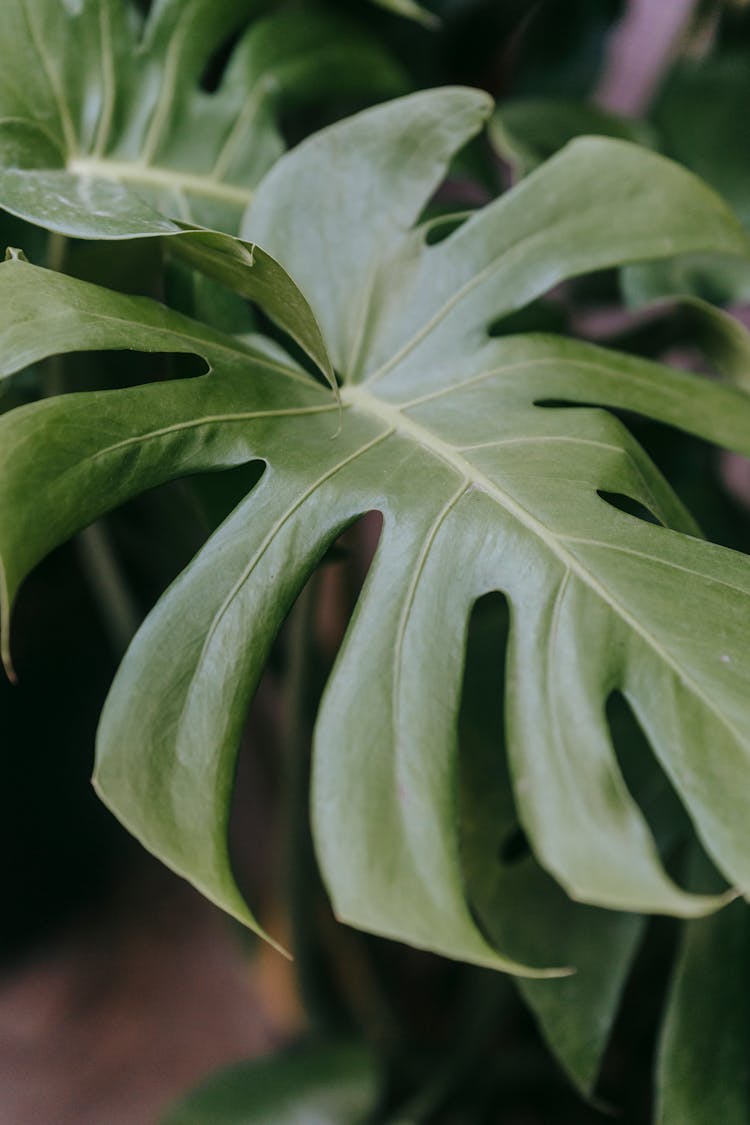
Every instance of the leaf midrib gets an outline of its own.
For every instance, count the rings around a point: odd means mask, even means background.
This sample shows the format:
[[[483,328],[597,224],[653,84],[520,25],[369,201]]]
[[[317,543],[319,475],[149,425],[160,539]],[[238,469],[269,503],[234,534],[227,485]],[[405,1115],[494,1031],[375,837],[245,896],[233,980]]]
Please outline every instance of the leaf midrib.
[[[739,745],[744,745],[741,734],[692,678],[677,664],[669,651],[606,589],[577,556],[563,546],[568,537],[556,535],[509,493],[494,482],[453,446],[439,438],[430,430],[408,417],[397,407],[378,399],[360,386],[348,385],[341,389],[342,401],[360,412],[385,422],[389,429],[409,439],[434,457],[447,464],[480,491],[484,492],[541,540],[550,551],[558,557],[568,571],[575,574],[619,616],[626,625],[635,632],[717,718]]]
[[[251,189],[221,181],[214,173],[200,174],[186,172],[148,163],[144,160],[118,161],[107,158],[81,156],[70,159],[67,164],[67,171],[76,176],[104,179],[146,188],[158,188],[175,192],[183,191],[219,202],[231,203],[244,208],[252,200],[254,193]]]

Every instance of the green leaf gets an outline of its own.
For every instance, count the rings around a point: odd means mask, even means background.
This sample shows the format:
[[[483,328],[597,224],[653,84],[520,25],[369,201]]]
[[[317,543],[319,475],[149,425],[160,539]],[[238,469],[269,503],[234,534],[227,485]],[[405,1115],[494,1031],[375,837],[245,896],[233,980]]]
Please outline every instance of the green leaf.
[[[507,101],[495,112],[489,126],[490,139],[499,155],[509,163],[519,178],[527,174],[573,139],[585,135],[607,136],[655,147],[655,137],[649,126],[644,122],[611,114],[591,104],[550,98],[546,99],[523,99]]]
[[[239,39],[216,92],[209,94],[198,84],[216,49],[272,3],[265,0],[158,0],[144,26],[129,0],[3,0],[4,63],[0,83],[0,198],[6,209],[34,223],[78,237],[119,238],[170,232],[173,228],[165,216],[234,233],[255,185],[285,148],[276,120],[279,107],[303,96],[307,102],[340,92],[395,94],[404,87],[401,72],[378,47],[340,19],[302,12],[279,14],[253,24]]]
[[[371,1056],[361,1048],[350,1045],[310,1044],[277,1056],[237,1065],[210,1078],[165,1116],[161,1125],[313,1125],[358,1125],[366,1120],[377,1095],[378,1077]]]
[[[427,27],[434,27],[439,26],[439,18],[422,5],[413,0],[373,0],[377,5],[394,13],[411,19],[422,24]]]
[[[735,107],[746,103],[750,94],[750,51],[736,49],[710,58],[698,60],[685,59],[671,70],[652,113],[665,151],[701,176],[727,199],[746,226],[750,228],[750,191],[747,184],[750,167],[747,151],[747,135],[742,116],[735,112]]]
[[[337,385],[319,325],[305,297],[283,269],[269,254],[254,243],[246,243],[222,234],[205,231],[184,231],[168,240],[168,248],[177,258],[209,278],[242,297],[257,303],[273,320],[291,336],[315,363],[337,395]]]
[[[630,307],[635,308],[666,298],[689,294],[717,304],[745,303],[750,300],[750,266],[746,259],[719,254],[711,255],[687,254],[664,262],[625,266],[621,274],[621,286],[624,299]]]
[[[705,301],[687,297],[680,301],[679,306],[686,316],[695,341],[722,375],[736,385],[750,392],[750,335],[740,321]]]
[[[338,127],[326,129],[299,145],[278,176],[268,175],[251,211],[246,212],[241,232],[244,237],[277,244],[287,256],[287,267],[314,307],[335,368],[350,381],[354,380],[368,331],[378,275],[391,252],[402,245],[405,234],[416,222],[433,191],[440,186],[453,153],[481,129],[492,108],[491,98],[476,91],[446,88],[396,100],[365,112]],[[304,176],[304,191],[300,186],[299,176]]]
[[[685,250],[748,252],[741,227],[716,196],[682,169],[633,145],[604,139],[579,141],[433,246],[414,223],[439,183],[453,152],[477,130],[489,107],[483,94],[442,89],[392,103],[327,130],[280,160],[259,187],[244,232],[275,256],[307,295],[343,384],[341,422],[328,390],[300,371],[158,307],[56,277],[35,306],[38,272],[18,261],[0,265],[0,279],[13,271],[5,370],[62,348],[193,350],[211,366],[206,377],[47,400],[0,418],[0,547],[11,593],[34,562],[72,531],[129,496],[174,476],[261,459],[267,466],[260,480],[159,602],[129,649],[108,699],[99,731],[96,785],[107,802],[146,845],[227,909],[248,920],[227,856],[226,827],[237,743],[248,703],[279,625],[319,559],[345,527],[373,508],[385,516],[382,541],[324,697],[316,727],[313,814],[319,860],[338,915],[358,926],[468,961],[524,972],[530,970],[487,940],[467,900],[456,811],[456,728],[467,621],[474,602],[488,591],[503,590],[511,606],[507,693],[507,742],[515,802],[536,858],[571,896],[592,905],[695,916],[722,905],[726,897],[689,894],[667,878],[643,814],[622,778],[604,712],[612,690],[624,693],[711,856],[730,882],[750,892],[746,834],[750,672],[746,640],[750,623],[750,559],[700,539],[685,508],[610,408],[637,412],[740,452],[750,453],[750,397],[736,388],[571,340],[532,334],[494,337],[491,325],[570,275]],[[611,506],[599,493],[624,495],[649,509],[664,526],[655,526]],[[64,328],[50,335],[57,300]]]
[[[337,394],[335,379],[318,323],[307,301],[286,272],[270,255],[254,244],[214,232],[175,229],[167,244],[169,250],[175,257],[237,295],[257,303],[274,321],[292,337],[314,362]],[[68,333],[77,331],[78,321],[75,317],[56,326],[61,331],[61,339],[66,339]],[[39,294],[44,295],[45,287],[57,284],[52,278],[38,273]],[[31,284],[28,291],[19,293],[18,306],[23,308],[26,302],[34,303]],[[9,249],[6,256],[22,264],[26,260],[21,250]],[[32,351],[40,347],[40,341],[31,342]],[[46,355],[51,354],[44,343],[41,351]],[[6,276],[6,285],[10,284],[10,278]]]
[[[642,918],[628,913],[599,910],[573,903],[534,859],[519,828],[505,746],[502,669],[498,658],[507,640],[509,621],[506,607],[482,604],[473,615],[465,669],[459,733],[459,768],[463,866],[471,908],[493,943],[523,961],[543,964],[558,961],[575,967],[575,973],[560,980],[518,980],[520,991],[533,1012],[550,1047],[582,1094],[590,1097],[618,1008],[624,983],[643,929]]]
[[[659,1051],[657,1071],[657,1125],[703,1125],[707,1122],[720,1122],[724,1125],[747,1125],[750,1120],[750,1063],[747,1046],[750,1029],[750,912],[746,904],[737,903],[711,918],[687,923],[669,995]]]
[[[750,225],[750,171],[745,124],[736,107],[745,104],[750,93],[750,57],[747,50],[734,48],[715,56],[698,60],[684,59],[670,71],[653,111],[653,119],[663,151],[701,176],[725,197],[748,229]],[[725,303],[750,300],[750,269],[746,263],[725,259],[689,257],[661,265],[626,270],[624,280],[625,294],[630,304],[639,305],[666,295],[686,293]]]

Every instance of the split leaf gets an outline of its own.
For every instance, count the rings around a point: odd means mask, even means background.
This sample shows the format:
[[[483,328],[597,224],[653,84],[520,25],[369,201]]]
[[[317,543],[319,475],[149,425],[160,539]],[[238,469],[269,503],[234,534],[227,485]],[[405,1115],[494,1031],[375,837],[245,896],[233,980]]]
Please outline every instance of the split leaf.
[[[7,284],[5,366],[8,372],[56,351],[115,348],[195,352],[210,370],[196,379],[51,399],[0,418],[0,543],[9,600],[32,565],[67,535],[134,494],[176,476],[260,459],[264,474],[152,611],[122,663],[99,726],[96,785],[106,801],[145,844],[227,909],[252,923],[232,877],[225,838],[237,746],[246,710],[275,634],[317,562],[346,527],[374,508],[385,516],[380,545],[322,702],[315,735],[313,817],[318,856],[337,913],[352,924],[454,957],[523,973],[550,967],[487,936],[468,901],[457,814],[456,733],[468,616],[484,593],[502,591],[511,605],[505,706],[509,768],[519,819],[538,862],[575,900],[619,910],[697,916],[723,905],[727,896],[690,894],[668,878],[642,809],[623,779],[605,713],[613,690],[624,695],[708,851],[730,884],[750,894],[746,832],[750,754],[750,558],[702,540],[690,515],[613,410],[635,412],[745,454],[750,453],[750,396],[737,388],[550,334],[493,335],[494,324],[568,277],[626,262],[690,251],[748,253],[745,233],[719,198],[684,170],[636,146],[603,138],[576,142],[435,245],[416,224],[455,151],[479,129],[491,106],[477,91],[443,89],[391,103],[326,130],[281,159],[260,185],[244,220],[244,236],[270,253],[308,299],[342,385],[342,419],[328,391],[294,364],[163,309],[9,261],[0,266],[0,285]],[[612,496],[642,505],[656,524],[620,511]]]

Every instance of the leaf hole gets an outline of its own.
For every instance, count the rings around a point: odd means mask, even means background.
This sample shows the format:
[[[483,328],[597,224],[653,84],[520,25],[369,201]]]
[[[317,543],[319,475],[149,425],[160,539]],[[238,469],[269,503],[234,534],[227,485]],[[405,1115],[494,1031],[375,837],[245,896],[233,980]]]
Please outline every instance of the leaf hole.
[[[471,212],[449,212],[442,215],[435,216],[427,220],[422,226],[425,244],[429,246],[435,246],[446,240],[458,230],[470,216]]]
[[[199,81],[199,88],[209,94],[215,93],[220,86],[228,65],[238,41],[238,35],[234,34],[221,42],[210,55],[202,72]]]
[[[540,399],[534,400],[534,406],[544,409],[604,409],[601,404],[583,401],[574,401],[562,399],[548,398],[550,399]]]
[[[637,412],[618,408],[595,402],[553,398],[539,398],[533,404],[541,409],[586,409],[604,412],[619,420],[646,453],[669,483],[680,500],[691,513],[706,538],[715,544],[746,553],[750,550],[750,523],[744,511],[738,511],[737,501],[729,492],[720,475],[722,462],[715,445]]]
[[[597,490],[597,494],[605,503],[626,514],[653,525],[664,526],[663,522],[643,503],[626,494]]]
[[[523,829],[517,824],[505,837],[498,850],[498,858],[501,863],[509,866],[517,864],[530,856],[531,851],[527,836]]]
[[[607,724],[623,778],[627,787],[643,813],[666,869],[673,877],[675,873],[670,867],[681,845],[692,833],[690,823],[679,799],[653,750],[631,702],[621,690],[615,689],[608,696],[605,708]]]
[[[569,334],[569,314],[564,304],[559,300],[545,298],[534,302],[520,309],[505,315],[490,324],[487,331],[490,338],[499,338],[512,335],[536,332],[564,335]]]
[[[64,395],[75,392],[114,391],[144,386],[155,383],[178,381],[206,376],[209,366],[203,358],[191,353],[176,353],[144,352],[124,350],[72,352],[59,357],[61,377],[54,393]],[[23,375],[22,371],[14,374],[13,379]]]
[[[496,871],[498,863],[512,867],[530,854],[529,844],[519,822],[514,800],[505,747],[505,671],[510,623],[510,608],[505,594],[494,592],[481,597],[475,602],[468,622],[466,651],[458,725],[459,741],[458,774],[462,865],[471,901],[476,895],[481,914],[481,898],[487,871]]]
[[[636,414],[621,413],[620,418],[669,482],[680,499],[690,511],[706,538],[715,544],[746,553],[750,552],[750,519],[731,494],[721,476],[723,457],[712,443],[682,432],[671,426]]]
[[[379,511],[353,515],[347,524],[333,529],[318,542],[316,552],[305,560],[306,577],[301,587],[291,583],[284,592],[285,613],[268,648],[263,671],[247,710],[230,806],[229,842],[232,871],[242,892],[259,919],[277,937],[284,933],[285,921],[277,914],[278,897],[274,889],[279,855],[285,848],[291,848],[295,882],[310,918],[332,918],[315,859],[309,821],[310,757],[313,725],[327,681],[381,535],[383,519]],[[335,1003],[336,984],[330,977],[330,965],[317,965],[315,988],[330,992]]]

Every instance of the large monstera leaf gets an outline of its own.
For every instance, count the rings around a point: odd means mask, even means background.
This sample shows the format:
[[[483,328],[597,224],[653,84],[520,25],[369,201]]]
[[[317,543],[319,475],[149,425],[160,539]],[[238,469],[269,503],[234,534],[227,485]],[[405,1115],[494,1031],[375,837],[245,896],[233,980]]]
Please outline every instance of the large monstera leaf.
[[[746,235],[718,198],[679,167],[629,144],[602,139],[577,142],[443,240],[418,219],[456,150],[478,131],[492,106],[479,92],[447,89],[394,102],[326,130],[281,159],[260,185],[243,222],[243,234],[282,263],[311,304],[342,386],[340,408],[330,390],[274,349],[221,334],[143,299],[127,298],[12,260],[0,267],[5,372],[63,350],[189,351],[203,357],[209,370],[200,378],[53,399],[12,412],[0,420],[0,540],[7,607],[24,575],[56,543],[123,500],[168,478],[256,459],[266,462],[260,481],[163,597],[140,631],[118,673],[101,721],[96,784],[104,799],[143,842],[223,907],[254,926],[232,876],[225,837],[236,750],[243,718],[274,636],[315,564],[345,527],[373,508],[385,516],[380,546],[323,700],[316,728],[313,815],[318,855],[336,910],[350,923],[463,959],[523,973],[543,972],[552,962],[507,919],[494,918],[489,939],[467,896],[458,817],[456,729],[467,622],[474,602],[490,590],[506,594],[511,613],[506,690],[506,736],[515,805],[537,859],[571,897],[596,906],[698,917],[725,900],[686,892],[669,880],[641,810],[622,778],[604,711],[613,691],[625,695],[706,848],[730,884],[748,892],[750,869],[744,829],[748,810],[750,559],[703,540],[688,513],[611,408],[644,415],[750,454],[750,398],[739,389],[565,338],[492,334],[497,321],[571,275],[694,249],[747,254]],[[622,494],[651,511],[658,525],[630,516],[606,501]]]
[[[36,223],[82,237],[126,237],[165,230],[162,215],[234,233],[255,185],[285,148],[276,120],[283,100],[319,98],[332,91],[395,94],[403,88],[399,71],[369,39],[339,20],[313,12],[273,14],[246,27],[250,19],[275,7],[272,0],[156,0],[145,23],[131,0],[4,0],[2,11],[4,62],[0,76],[0,188],[5,208]],[[239,31],[240,36],[215,93],[204,90],[200,81],[216,50]]]

